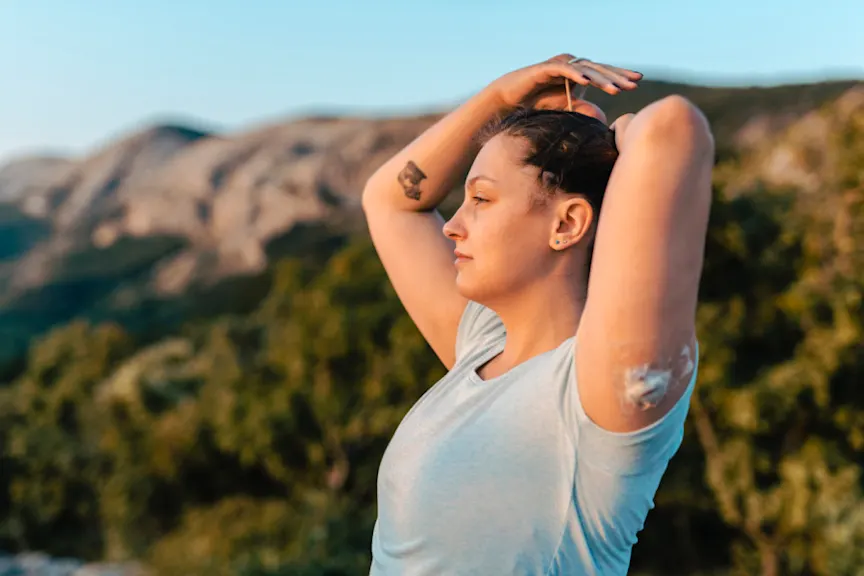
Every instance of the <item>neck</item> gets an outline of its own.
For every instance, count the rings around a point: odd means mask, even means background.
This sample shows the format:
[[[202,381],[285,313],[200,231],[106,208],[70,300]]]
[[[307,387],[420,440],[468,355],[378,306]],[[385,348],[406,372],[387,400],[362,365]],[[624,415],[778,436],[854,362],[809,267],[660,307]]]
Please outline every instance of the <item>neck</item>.
[[[585,301],[585,291],[582,280],[571,276],[526,287],[517,294],[511,294],[506,298],[488,304],[500,317],[507,331],[505,348],[496,361],[509,368],[517,365],[533,357],[558,347],[562,342],[576,334]]]

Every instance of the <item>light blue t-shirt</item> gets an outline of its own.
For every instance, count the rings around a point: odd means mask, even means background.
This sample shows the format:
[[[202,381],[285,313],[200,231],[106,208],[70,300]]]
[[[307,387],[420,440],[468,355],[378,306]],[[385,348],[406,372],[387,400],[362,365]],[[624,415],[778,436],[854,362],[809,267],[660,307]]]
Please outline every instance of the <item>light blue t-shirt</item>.
[[[632,433],[611,433],[590,421],[580,403],[575,377],[573,338],[493,379],[483,381],[475,370],[504,350],[505,329],[497,313],[475,302],[469,302],[458,327],[455,366],[424,394],[403,419],[384,454],[378,476],[378,517],[372,537],[373,562],[369,573],[376,576],[505,575],[626,575],[635,543],[667,465],[680,446],[697,370],[682,397],[669,413],[651,426]]]

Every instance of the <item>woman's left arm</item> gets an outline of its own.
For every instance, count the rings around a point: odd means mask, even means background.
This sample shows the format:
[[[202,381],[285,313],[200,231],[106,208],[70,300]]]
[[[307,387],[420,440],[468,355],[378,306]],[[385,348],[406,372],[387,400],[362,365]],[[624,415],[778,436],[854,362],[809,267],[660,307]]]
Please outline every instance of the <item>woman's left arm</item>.
[[[576,354],[578,393],[587,416],[602,428],[615,432],[631,432],[648,426],[666,414],[678,402],[693,376],[695,360],[695,315],[711,199],[711,175],[714,157],[714,143],[707,120],[697,108],[681,96],[670,96],[651,104],[620,126],[616,122],[616,139],[620,153],[607,188],[597,230],[586,305],[578,331]]]

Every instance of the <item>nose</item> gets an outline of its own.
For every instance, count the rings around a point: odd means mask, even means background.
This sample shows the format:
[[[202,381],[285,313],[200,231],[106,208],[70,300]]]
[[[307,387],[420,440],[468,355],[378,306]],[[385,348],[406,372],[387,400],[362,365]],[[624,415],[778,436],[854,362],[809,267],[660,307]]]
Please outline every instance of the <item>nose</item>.
[[[462,224],[460,215],[461,211],[461,206],[449,220],[444,223],[442,231],[445,236],[452,240],[461,240],[465,238],[465,232],[463,224]]]

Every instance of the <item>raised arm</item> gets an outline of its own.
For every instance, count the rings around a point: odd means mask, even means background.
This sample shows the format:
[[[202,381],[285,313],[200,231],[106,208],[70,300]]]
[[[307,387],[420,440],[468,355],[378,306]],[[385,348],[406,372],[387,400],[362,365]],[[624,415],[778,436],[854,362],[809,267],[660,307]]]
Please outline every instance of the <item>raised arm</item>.
[[[502,76],[434,125],[375,172],[365,186],[362,201],[372,240],[398,296],[425,339],[449,370],[455,360],[455,343],[458,324],[468,301],[457,292],[454,262],[454,243],[442,234],[443,219],[435,209],[466,171],[476,155],[475,135],[481,127],[498,115],[506,113],[517,106],[560,107],[564,91],[564,77],[579,85],[594,85],[612,94],[620,92],[613,82],[626,89],[636,88],[636,84],[619,75],[620,69],[592,64],[593,68],[569,64],[570,55],[561,55],[547,61],[520,69]],[[597,108],[581,102],[582,112],[593,113]]]
[[[456,184],[458,177],[466,171],[477,152],[473,140],[475,133],[499,111],[499,105],[490,92],[482,92],[438,122],[381,167],[368,181],[363,192],[362,203],[373,243],[397,295],[421,333],[444,365],[449,369],[455,361],[455,340],[458,324],[467,302],[457,291],[455,279],[454,243],[442,234],[443,218],[435,208]]]
[[[586,304],[577,337],[576,352],[579,395],[586,413],[599,426],[613,432],[628,432],[643,428],[665,415],[680,399],[692,377],[695,361],[695,314],[710,205],[714,143],[706,118],[683,97],[671,96],[653,103],[615,128],[620,155],[607,188],[596,237]]]

